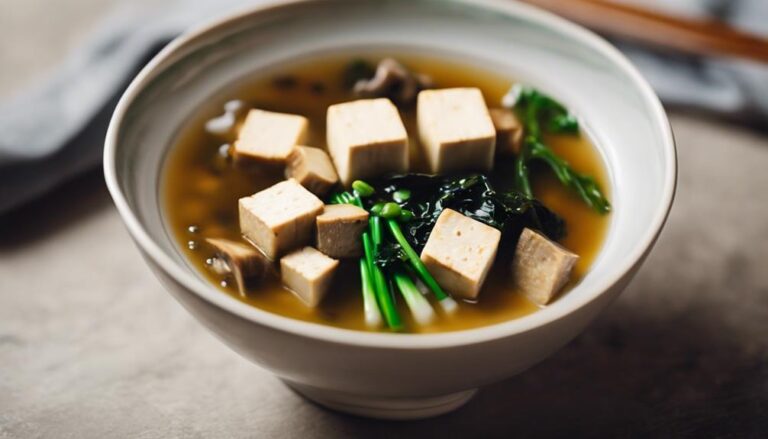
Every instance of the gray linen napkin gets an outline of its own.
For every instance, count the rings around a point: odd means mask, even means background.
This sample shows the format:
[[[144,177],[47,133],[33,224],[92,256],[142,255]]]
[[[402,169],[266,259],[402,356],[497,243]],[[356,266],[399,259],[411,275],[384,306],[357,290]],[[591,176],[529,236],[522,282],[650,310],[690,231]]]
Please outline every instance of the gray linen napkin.
[[[137,70],[166,42],[189,27],[249,4],[258,3],[265,0],[180,0],[165,7],[148,10],[122,9],[114,12],[80,49],[71,55],[48,80],[0,104],[0,214],[36,197],[72,177],[99,165],[106,126],[117,98]],[[768,67],[748,62],[720,59],[707,59],[662,55],[617,42],[649,80],[666,104],[686,106],[762,123],[768,120]],[[714,16],[756,33],[768,34],[768,0],[656,0],[658,6],[697,16]]]

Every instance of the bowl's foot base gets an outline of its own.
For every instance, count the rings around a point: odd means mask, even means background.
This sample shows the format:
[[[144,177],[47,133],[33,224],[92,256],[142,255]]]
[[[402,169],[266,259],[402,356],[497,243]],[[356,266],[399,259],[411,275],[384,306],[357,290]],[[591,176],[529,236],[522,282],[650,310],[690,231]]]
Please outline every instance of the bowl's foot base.
[[[371,418],[395,420],[410,420],[428,418],[447,413],[457,409],[462,406],[474,396],[478,389],[474,389],[435,397],[405,398],[369,397],[349,394],[310,387],[294,383],[285,383],[298,393],[306,398],[330,409],[345,413]]]

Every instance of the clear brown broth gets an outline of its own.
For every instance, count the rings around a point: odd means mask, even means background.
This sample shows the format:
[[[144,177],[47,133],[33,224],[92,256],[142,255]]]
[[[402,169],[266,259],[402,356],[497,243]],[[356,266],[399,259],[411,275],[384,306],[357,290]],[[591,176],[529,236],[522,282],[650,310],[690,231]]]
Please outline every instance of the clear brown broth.
[[[357,264],[344,262],[335,278],[333,287],[318,309],[307,308],[291,293],[282,286],[277,275],[273,275],[261,286],[243,298],[230,278],[216,274],[205,261],[214,254],[203,240],[210,237],[241,239],[238,222],[237,200],[267,187],[283,179],[282,169],[232,165],[217,154],[224,141],[204,132],[204,121],[221,113],[223,105],[227,100],[240,99],[252,107],[304,115],[310,119],[309,145],[325,148],[325,113],[329,105],[354,99],[341,83],[342,71],[352,57],[337,55],[283,66],[271,72],[258,75],[219,93],[194,114],[180,132],[166,160],[162,185],[164,212],[168,227],[185,257],[200,274],[227,294],[260,309],[296,319],[351,329],[368,330],[364,324]],[[568,233],[560,243],[581,256],[563,295],[583,278],[601,248],[610,217],[597,214],[561,186],[550,173],[543,169],[534,169],[534,192],[540,200],[566,220]],[[410,332],[435,332],[454,331],[499,323],[535,312],[538,308],[509,286],[506,264],[499,257],[476,303],[460,302],[459,311],[450,316],[441,315],[429,326],[417,326],[411,321],[405,304],[400,300],[398,306]],[[445,59],[410,56],[398,56],[410,69],[431,75],[438,87],[474,86],[481,89],[489,106],[497,104],[513,82],[506,76]],[[604,190],[608,189],[605,171],[598,153],[585,134],[578,137],[558,136],[547,139],[552,148],[580,171],[593,175]],[[413,110],[401,110],[402,116],[410,137],[413,170],[422,170]],[[508,185],[511,175],[498,165],[491,178]],[[296,78],[294,86],[282,81],[283,86],[276,86],[276,78]],[[193,233],[190,226],[198,228]]]

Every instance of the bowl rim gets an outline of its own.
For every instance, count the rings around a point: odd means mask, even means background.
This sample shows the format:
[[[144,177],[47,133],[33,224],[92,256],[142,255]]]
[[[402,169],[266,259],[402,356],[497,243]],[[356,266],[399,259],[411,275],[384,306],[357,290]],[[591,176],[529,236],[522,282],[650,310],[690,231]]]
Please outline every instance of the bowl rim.
[[[321,3],[315,0],[272,0],[261,4],[244,8],[186,32],[165,46],[134,78],[120,99],[111,118],[106,137],[103,162],[106,185],[129,232],[143,253],[179,284],[207,302],[241,318],[277,330],[300,336],[338,344],[387,349],[436,349],[484,343],[524,333],[554,322],[584,307],[606,293],[635,267],[652,248],[669,214],[676,191],[677,175],[677,153],[673,132],[662,104],[650,86],[628,59],[606,40],[585,28],[553,14],[527,4],[505,0],[447,0],[447,2],[517,17],[566,34],[575,40],[597,51],[621,69],[639,90],[642,98],[650,109],[654,124],[660,128],[666,164],[662,199],[656,208],[651,225],[637,242],[623,264],[612,268],[594,287],[565,306],[546,308],[513,320],[475,328],[441,333],[411,334],[361,331],[302,321],[265,311],[242,302],[202,282],[163,251],[152,239],[130,206],[119,184],[116,159],[119,135],[124,119],[134,100],[154,77],[157,70],[179,51],[191,45],[208,34],[266,12],[298,7],[312,3]],[[347,0],[324,0],[326,4]]]

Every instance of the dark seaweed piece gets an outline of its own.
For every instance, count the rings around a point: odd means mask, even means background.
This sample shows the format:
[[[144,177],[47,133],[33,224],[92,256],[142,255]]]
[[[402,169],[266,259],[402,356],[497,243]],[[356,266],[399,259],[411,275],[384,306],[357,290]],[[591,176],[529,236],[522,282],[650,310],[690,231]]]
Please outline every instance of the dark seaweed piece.
[[[436,221],[443,209],[449,208],[500,230],[504,240],[515,242],[524,227],[532,228],[540,231],[554,241],[563,237],[565,233],[565,224],[563,220],[538,201],[530,198],[518,191],[497,191],[493,188],[485,175],[473,173],[453,176],[435,176],[423,174],[409,174],[395,176],[375,183],[376,192],[381,197],[372,197],[368,202],[372,204],[381,201],[391,201],[395,192],[402,190],[410,190],[411,196],[398,204],[403,208],[413,212],[414,216],[409,222],[402,224],[403,231],[414,248],[420,252],[423,248]]]
[[[402,266],[399,264],[407,263],[408,258],[400,245],[396,242],[386,241],[379,246],[374,256],[374,261],[377,266],[384,270],[390,271]]]

